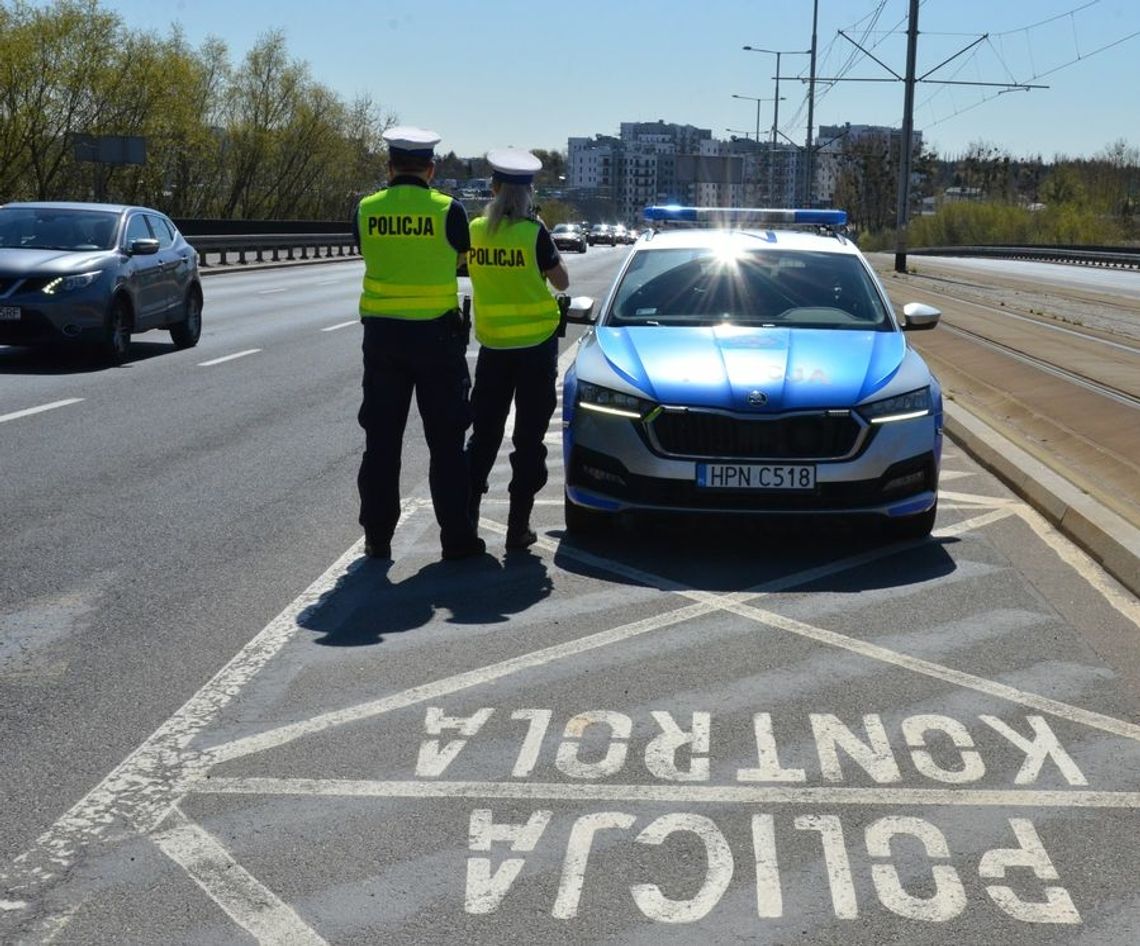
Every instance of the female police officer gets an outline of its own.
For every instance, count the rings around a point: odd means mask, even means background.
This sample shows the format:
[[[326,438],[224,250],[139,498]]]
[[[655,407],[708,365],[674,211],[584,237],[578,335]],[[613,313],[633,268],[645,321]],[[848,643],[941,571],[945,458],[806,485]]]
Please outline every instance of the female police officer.
[[[367,438],[358,478],[361,523],[365,531],[365,554],[372,558],[390,559],[390,542],[400,513],[399,490],[402,439],[414,391],[430,453],[429,485],[440,534],[443,559],[458,559],[480,554],[486,548],[468,519],[468,486],[463,441],[469,421],[466,327],[458,310],[457,261],[469,247],[468,219],[462,205],[429,186],[434,170],[433,151],[439,135],[419,128],[395,127],[383,133],[389,147],[389,186],[361,200],[353,223],[366,267],[358,309],[364,325],[363,401],[358,418]]]
[[[513,400],[515,408],[506,548],[524,549],[538,540],[529,523],[535,496],[547,481],[545,436],[555,405],[560,308],[546,283],[547,279],[560,292],[570,285],[567,271],[545,225],[534,216],[531,184],[542,163],[529,152],[505,149],[487,153],[492,169],[492,199],[482,216],[471,222],[468,267],[472,286],[476,335],[480,345],[472,394],[473,429],[467,445],[471,490],[471,518],[477,522],[479,503],[504,435],[505,422]]]

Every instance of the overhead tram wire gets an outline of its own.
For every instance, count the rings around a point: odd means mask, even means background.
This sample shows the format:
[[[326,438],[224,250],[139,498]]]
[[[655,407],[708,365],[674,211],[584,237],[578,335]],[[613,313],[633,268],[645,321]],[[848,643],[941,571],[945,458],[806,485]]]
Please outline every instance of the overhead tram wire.
[[[1080,54],[1079,41],[1076,35],[1076,15],[1099,4],[1099,0],[1090,1],[1063,12],[1026,25],[1007,30],[985,34],[988,45],[1001,67],[1009,78],[1011,86],[1021,86],[1045,77],[1140,35],[1140,31],[1134,32],[1085,54]],[[1039,71],[1033,53],[1033,31],[1068,18],[1073,26],[1075,58],[1045,71]],[[1004,38],[1012,36],[1024,37],[1032,74],[1024,82],[1018,81],[1008,63],[1004,47]],[[934,117],[925,127],[934,127],[970,111],[1010,91],[1020,91],[1020,88],[1006,88],[991,94],[983,94],[979,100],[963,108],[955,106],[950,113],[940,118]],[[919,108],[928,107],[944,91],[946,87],[933,91],[919,104]],[[926,36],[965,36],[978,34],[931,32],[923,31]],[[956,77],[968,63],[976,59],[977,51],[952,74]],[[999,47],[992,42],[996,37]]]
[[[1045,78],[1053,74],[1076,64],[1140,36],[1140,30],[1131,33],[1088,53],[1040,73],[1036,73],[1026,81],[1030,82]],[[945,122],[953,119],[995,99],[1004,93],[1000,91],[992,94],[985,95],[975,103],[955,111],[948,115],[928,123],[927,127],[935,127]]]
[[[819,149],[816,145],[807,145],[801,148],[793,138],[786,133],[785,129],[794,130],[799,127],[799,122],[806,108],[811,122],[815,106],[831,90],[833,83],[828,83],[823,92],[816,94],[814,88],[809,91],[809,95],[802,100],[793,115],[779,127],[774,128],[773,140],[778,135],[804,153],[805,175],[804,189],[805,199],[808,199],[813,185],[809,177],[812,173],[812,158]],[[872,34],[889,0],[878,0],[874,9],[854,23],[852,27],[857,27],[866,21],[870,21],[861,34],[861,40]],[[861,60],[858,51],[848,55],[847,61],[839,68],[839,74],[844,75]],[[834,36],[822,55],[825,63],[828,59],[838,38]],[[801,70],[795,77],[802,83],[810,81]],[[810,143],[813,129],[809,127],[807,139]]]
[[[1045,78],[1140,36],[1139,29],[1085,53],[1081,54],[1076,40],[1074,40],[1075,57],[1043,71],[1038,70],[1032,52],[1032,45],[1030,31],[1057,21],[1066,17],[1072,17],[1077,13],[1096,4],[1088,3],[1062,14],[1013,30],[992,34],[1000,39],[1009,35],[1023,34],[1027,42],[1027,53],[1034,73],[1023,82],[1015,82],[1011,85],[1022,86]],[[995,99],[1010,89],[1006,89],[990,94],[985,94],[977,101],[963,108],[957,108],[949,114],[928,123],[926,127],[935,127],[953,119]],[[996,56],[1009,75],[1013,75],[1005,60],[992,44]],[[928,104],[934,97],[933,93],[923,104]]]

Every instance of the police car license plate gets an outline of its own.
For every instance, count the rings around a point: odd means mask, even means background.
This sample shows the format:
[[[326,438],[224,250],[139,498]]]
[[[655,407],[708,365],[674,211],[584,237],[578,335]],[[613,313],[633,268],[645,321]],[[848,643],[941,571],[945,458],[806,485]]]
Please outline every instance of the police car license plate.
[[[0,306],[0,321],[18,321],[21,317],[21,309],[16,306]]]
[[[787,464],[697,464],[696,475],[696,484],[699,488],[718,489],[798,490],[813,490],[816,484],[816,470],[815,465]]]

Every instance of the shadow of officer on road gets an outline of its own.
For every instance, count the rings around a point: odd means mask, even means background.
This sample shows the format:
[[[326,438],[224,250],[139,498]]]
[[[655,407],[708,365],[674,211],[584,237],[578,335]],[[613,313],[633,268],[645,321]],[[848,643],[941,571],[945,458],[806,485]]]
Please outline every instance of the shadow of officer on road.
[[[486,553],[461,563],[434,561],[404,580],[393,583],[389,576],[390,564],[366,560],[349,572],[316,606],[300,618],[301,626],[324,635],[314,641],[318,645],[334,647],[356,647],[382,643],[385,636],[428,626],[443,612],[447,612],[446,624],[486,625],[500,623],[549,596],[554,586],[542,559],[529,553],[512,553],[509,567]]]

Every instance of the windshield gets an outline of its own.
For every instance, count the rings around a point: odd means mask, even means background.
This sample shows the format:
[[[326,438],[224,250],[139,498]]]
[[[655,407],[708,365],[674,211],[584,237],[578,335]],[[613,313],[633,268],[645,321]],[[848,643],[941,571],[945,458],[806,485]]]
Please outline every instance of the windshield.
[[[894,328],[867,272],[856,256],[806,251],[745,250],[726,252],[718,248],[644,250],[635,254],[618,287],[607,323],[616,326],[639,325],[673,325],[698,326],[726,324],[802,328],[872,329],[889,330]]]
[[[567,224],[557,224],[551,232],[556,233],[577,232],[579,228],[575,225]]]
[[[118,219],[118,214],[94,210],[81,210],[50,208],[0,207],[0,247],[85,251],[110,249],[114,244]]]

